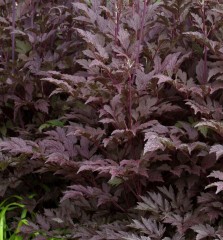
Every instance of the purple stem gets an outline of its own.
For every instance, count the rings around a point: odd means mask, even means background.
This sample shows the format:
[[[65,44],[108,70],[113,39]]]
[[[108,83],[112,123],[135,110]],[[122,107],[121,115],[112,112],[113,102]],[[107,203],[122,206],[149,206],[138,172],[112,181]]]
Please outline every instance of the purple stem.
[[[14,69],[15,55],[15,31],[14,33],[15,29],[15,25],[16,11],[16,5],[15,0],[13,0],[12,5],[12,37],[11,35],[12,39],[12,57],[13,71],[14,73]]]
[[[131,87],[133,83],[135,76],[137,66],[138,68],[140,52],[140,48],[142,41],[143,34],[144,28],[145,19],[147,8],[147,6],[149,2],[149,0],[144,0],[143,13],[142,11],[141,25],[139,35],[138,44],[136,52],[135,64],[135,68],[131,76],[129,77],[128,81],[129,99],[129,128],[132,129],[132,109],[131,111],[132,105],[132,92]]]
[[[207,83],[208,75],[207,60],[207,47],[205,44],[204,49],[204,65],[203,80],[203,84],[206,84]],[[203,28],[203,32],[205,36],[206,39],[207,37],[207,31],[205,23],[205,14],[206,16],[205,10],[205,6],[203,3],[202,10],[202,14]]]
[[[149,2],[148,0],[144,0],[144,4],[143,9],[142,17],[140,29],[139,36],[137,51],[136,56],[136,66],[137,66],[139,62],[140,48],[142,41],[143,34],[144,28],[145,17],[146,15],[147,5]]]
[[[32,5],[31,16],[31,27],[33,30],[34,26],[34,22],[35,8],[35,4],[33,1]]]
[[[121,13],[120,15],[121,8],[120,10],[121,7],[121,3],[120,5],[118,0],[117,5],[117,10],[116,21],[115,36],[115,43],[118,44],[118,37],[119,29],[120,27],[119,28],[120,21],[120,17]]]

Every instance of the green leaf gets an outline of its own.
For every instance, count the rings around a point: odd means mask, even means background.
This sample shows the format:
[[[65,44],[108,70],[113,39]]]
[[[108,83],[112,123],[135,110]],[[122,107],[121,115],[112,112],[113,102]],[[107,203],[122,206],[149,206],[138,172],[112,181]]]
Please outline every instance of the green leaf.
[[[41,125],[38,129],[40,132],[43,132],[41,131],[50,127],[50,124],[45,123]]]
[[[45,123],[41,125],[40,126],[38,129],[41,133],[42,131],[42,130],[52,127],[62,127],[64,126],[64,122],[57,119],[53,119],[55,120],[50,120]]]
[[[108,183],[113,186],[117,186],[121,184],[123,181],[121,178],[115,177],[114,178],[109,180]]]
[[[204,137],[207,137],[208,129],[208,127],[204,126],[199,126],[198,129]]]
[[[56,119],[54,120],[50,120],[46,122],[52,126],[56,126],[63,127],[64,126],[64,122]]]
[[[32,48],[32,46],[27,42],[16,39],[16,52],[24,54],[28,53]]]
[[[3,126],[0,126],[0,131],[1,135],[5,137],[7,133],[7,127],[5,125],[1,125]]]

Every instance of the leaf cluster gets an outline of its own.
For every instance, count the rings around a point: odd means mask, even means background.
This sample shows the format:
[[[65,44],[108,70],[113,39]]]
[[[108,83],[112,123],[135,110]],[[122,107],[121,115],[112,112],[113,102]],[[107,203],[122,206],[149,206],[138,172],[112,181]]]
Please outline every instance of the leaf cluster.
[[[38,1],[17,1],[14,30],[12,16],[8,6],[14,1],[2,5],[0,21],[1,47],[0,70],[2,74],[0,78],[0,131],[2,138],[0,142],[0,194],[3,200],[14,194],[25,195],[35,191],[35,198],[23,204],[38,214],[29,218],[27,224],[20,229],[24,240],[38,232],[36,240],[49,238],[91,240],[117,239],[140,240],[158,240],[223,239],[222,211],[223,169],[222,161],[223,149],[221,142],[223,135],[222,55],[223,25],[222,21],[223,5],[217,1],[168,0],[154,1],[146,0],[112,1],[92,0],[63,1],[59,0],[45,3]]]

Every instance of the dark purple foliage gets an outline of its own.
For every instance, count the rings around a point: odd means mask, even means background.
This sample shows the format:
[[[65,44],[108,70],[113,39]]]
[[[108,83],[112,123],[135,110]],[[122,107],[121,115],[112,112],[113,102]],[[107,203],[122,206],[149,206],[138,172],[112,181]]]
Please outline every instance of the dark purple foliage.
[[[66,239],[99,240],[109,239],[144,240],[160,240],[223,239],[223,217],[223,167],[222,163],[223,149],[222,141],[223,137],[223,97],[222,93],[223,59],[223,24],[222,20],[223,6],[220,1],[164,0],[159,1],[145,0],[112,0],[108,1],[96,0],[59,1],[17,1],[16,17],[12,7],[15,1],[0,1],[1,10],[0,25],[0,72],[0,113],[1,155],[0,194],[3,199],[13,194],[27,196],[31,193],[36,193],[31,207],[29,202],[24,203],[37,214],[30,215],[29,224],[20,228],[25,240],[35,232],[41,233],[34,239],[46,239],[51,236]]]

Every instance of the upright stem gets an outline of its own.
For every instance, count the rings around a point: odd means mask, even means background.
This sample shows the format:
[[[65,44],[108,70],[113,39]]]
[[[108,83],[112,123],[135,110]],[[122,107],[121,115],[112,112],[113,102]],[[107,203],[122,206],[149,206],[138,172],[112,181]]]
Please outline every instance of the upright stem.
[[[136,12],[139,13],[140,5],[140,0],[137,0],[136,3]]]
[[[35,9],[35,5],[34,1],[31,3],[30,3],[32,7],[30,21],[31,19],[31,27],[33,30],[34,26],[34,21]]]
[[[149,2],[149,0],[144,0],[143,13],[142,11],[141,20],[141,25],[139,34],[138,43],[136,51],[135,64],[135,68],[131,76],[129,76],[128,80],[128,84],[129,100],[128,98],[129,106],[129,128],[132,129],[132,110],[132,85],[134,81],[136,71],[136,67],[137,69],[139,63],[140,49],[142,41],[144,29],[145,19],[147,8],[147,6]]]
[[[205,46],[204,49],[204,73],[203,74],[204,84],[207,83],[208,75],[207,59],[207,46]]]
[[[117,3],[115,7],[116,7],[116,13],[115,11],[116,17],[116,21],[115,36],[115,43],[118,44],[118,37],[119,31],[120,25],[119,27],[120,23],[121,9],[121,2],[119,1],[117,1]]]
[[[207,60],[207,47],[205,44],[204,49],[204,64],[203,79],[203,84],[206,84],[207,83],[208,75]],[[205,10],[205,0],[203,0],[202,7],[202,15],[203,27],[202,31],[203,29],[203,33],[206,39],[208,37],[207,28],[205,22],[206,13]]]
[[[11,37],[12,41],[12,57],[13,71],[14,73],[15,54],[15,34],[14,30],[15,32],[15,28],[16,12],[16,4],[15,0],[13,0],[12,3],[12,33]]]
[[[129,129],[132,129],[132,88],[131,90],[133,79],[133,74],[132,76],[130,75],[128,79],[128,104],[129,120]]]
[[[143,34],[144,28],[145,19],[146,13],[147,8],[148,0],[144,0],[144,4],[143,9],[141,20],[141,25],[139,35],[137,50],[136,56],[136,60],[135,64],[137,68],[139,62],[140,48],[142,41]]]

